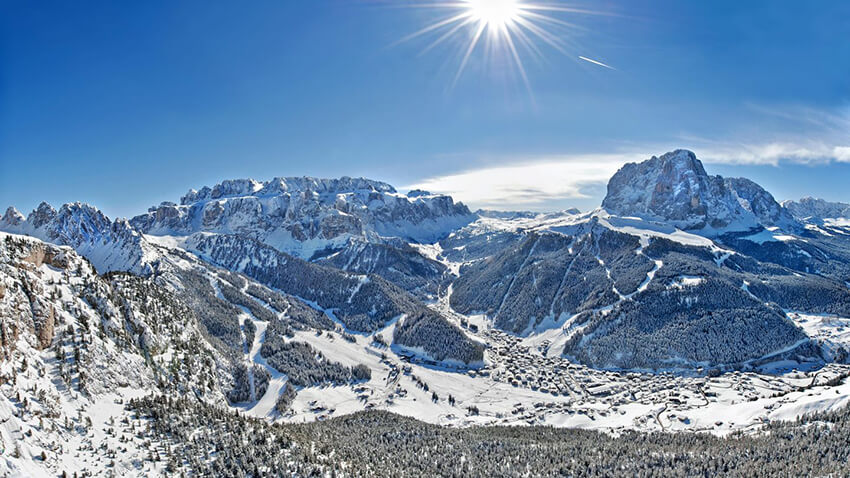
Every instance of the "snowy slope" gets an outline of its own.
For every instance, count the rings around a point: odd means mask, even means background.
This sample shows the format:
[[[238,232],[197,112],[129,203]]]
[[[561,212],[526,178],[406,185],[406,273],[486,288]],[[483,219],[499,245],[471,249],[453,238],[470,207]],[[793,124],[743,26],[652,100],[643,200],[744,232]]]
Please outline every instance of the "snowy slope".
[[[143,275],[151,272],[151,265],[156,259],[153,249],[142,236],[124,219],[111,220],[93,206],[77,202],[63,205],[58,211],[44,201],[26,218],[11,206],[0,220],[0,231],[32,236],[52,243],[69,246],[85,257],[102,273],[113,271],[128,271]]]
[[[0,365],[0,438],[3,451],[0,471],[11,476],[56,476],[62,472],[88,472],[103,476],[109,471],[104,465],[104,449],[115,453],[113,470],[120,474],[143,474],[133,463],[139,458],[132,444],[120,445],[115,436],[108,436],[109,421],[123,412],[123,400],[155,391],[188,394],[217,403],[223,399],[217,387],[208,387],[214,378],[215,351],[205,345],[194,319],[169,293],[143,279],[127,275],[116,275],[109,279],[98,276],[89,263],[68,247],[54,246],[32,238],[0,233],[0,351],[2,358]]]
[[[482,212],[475,215],[448,197],[416,191],[404,196],[385,183],[361,179],[279,178],[271,181],[233,180],[186,194],[179,204],[165,203],[130,221],[108,219],[93,206],[77,203],[55,209],[44,203],[26,218],[11,207],[0,221],[0,250],[0,435],[3,447],[0,474],[54,477],[62,471],[141,476],[167,472],[166,465],[148,456],[160,445],[133,438],[144,421],[128,416],[121,402],[148,393],[194,398],[264,420],[300,423],[370,409],[384,409],[442,425],[537,424],[610,430],[745,432],[773,420],[848,404],[850,288],[850,231],[823,222],[800,224],[762,188],[748,180],[708,176],[692,152],[678,151],[623,169],[612,179],[603,208],[583,214],[575,210],[547,214]]]
[[[322,179],[289,177],[260,182],[253,180],[228,180],[211,188],[205,187],[198,191],[192,190],[182,198],[180,204],[164,203],[131,220],[133,225],[147,234],[184,236],[203,231],[230,234],[243,234],[268,244],[281,251],[309,260],[316,252],[341,247],[353,238],[372,242],[379,241],[379,237],[396,237],[415,242],[434,242],[457,228],[470,222],[474,217],[464,205],[454,202],[450,197],[414,191],[407,195],[400,194],[391,186],[382,182],[359,178]]]

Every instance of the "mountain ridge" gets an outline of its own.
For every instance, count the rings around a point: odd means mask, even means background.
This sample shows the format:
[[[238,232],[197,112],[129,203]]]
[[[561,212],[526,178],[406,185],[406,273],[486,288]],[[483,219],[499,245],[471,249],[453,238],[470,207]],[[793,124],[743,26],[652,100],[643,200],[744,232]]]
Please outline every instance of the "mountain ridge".
[[[415,190],[401,195],[390,184],[359,178],[279,178],[269,181],[229,180],[185,194],[179,204],[167,201],[132,219],[110,219],[94,206],[74,202],[55,208],[44,202],[27,216],[10,207],[0,220],[0,281],[0,442],[21,444],[19,454],[0,461],[0,470],[39,476],[103,468],[92,437],[107,445],[115,463],[108,469],[131,476],[177,468],[141,458],[158,445],[137,441],[147,418],[127,414],[122,404],[151,393],[160,404],[190,399],[244,423],[317,421],[373,409],[391,411],[440,425],[535,424],[600,428],[620,433],[630,430],[707,430],[720,434],[759,426],[765,417],[794,417],[841,403],[850,368],[850,228],[777,203],[771,194],[750,179],[709,176],[694,153],[681,150],[623,167],[611,180],[603,207],[583,213],[573,209],[551,213],[472,211],[450,197]],[[820,215],[833,214],[840,206],[802,200]]]
[[[382,237],[399,237],[417,242],[432,243],[458,227],[472,221],[475,217],[464,204],[454,202],[451,197],[414,191],[409,195],[402,195],[387,183],[361,178],[320,179],[309,177],[290,177],[261,182],[250,179],[224,181],[213,187],[205,187],[198,191],[192,190],[182,197],[179,205],[166,202],[152,208],[146,213],[130,219],[131,225],[148,234],[187,235],[196,232],[245,233],[288,253],[307,259],[320,249],[339,247],[352,238],[369,242],[380,242]]]
[[[832,202],[807,196],[797,200],[787,200],[782,202],[782,206],[788,210],[793,215],[801,220],[815,220],[821,222],[825,220],[846,219],[850,219],[850,204],[843,202]]]
[[[722,268],[729,254],[747,254],[774,266],[758,266],[781,278],[795,271],[799,278],[779,288],[762,285],[752,274],[729,281],[751,285],[744,297],[767,294],[775,301],[813,313],[825,312],[820,303],[799,298],[801,287],[817,288],[840,308],[844,300],[832,284],[813,278],[820,273],[837,282],[850,268],[828,258],[847,254],[839,241],[816,238],[764,189],[750,179],[709,176],[694,152],[677,150],[637,163],[628,163],[612,176],[601,209],[583,214],[574,209],[552,214],[473,212],[450,197],[416,190],[402,196],[389,183],[361,178],[278,177],[265,182],[238,178],[187,192],[178,204],[166,201],[129,220],[111,220],[94,207],[79,203],[64,204],[58,211],[44,202],[26,218],[11,207],[0,221],[1,230],[32,235],[76,248],[102,272],[125,270],[143,275],[153,274],[170,253],[166,243],[237,273],[247,273],[265,285],[311,301],[353,331],[373,332],[403,314],[436,323],[448,337],[443,350],[430,345],[422,349],[432,358],[480,362],[482,354],[442,312],[432,313],[424,304],[445,299],[451,308],[468,314],[485,309],[496,327],[518,335],[535,334],[549,327],[576,327],[574,336],[588,334],[587,323],[599,327],[628,303],[654,300],[652,294],[683,295],[691,289],[678,287],[676,277],[690,277],[694,267]],[[668,249],[694,248],[677,273],[670,272],[677,261],[647,254],[669,240]],[[404,319],[395,334],[419,349],[431,339],[404,333]],[[556,288],[540,296],[544,276]],[[361,298],[373,306],[353,310],[350,305]],[[574,340],[568,344],[575,358],[580,356]],[[285,277],[313,277],[305,284]],[[734,363],[735,353],[715,362]],[[693,362],[712,363],[710,356],[701,356]],[[655,284],[665,276],[669,283],[659,288]],[[387,313],[380,312],[385,305],[398,303]],[[787,344],[800,339],[789,331]],[[503,227],[511,224],[527,224],[512,230]],[[773,317],[767,308],[755,313]],[[526,257],[522,264],[510,256]],[[599,330],[613,331],[610,323]],[[652,360],[639,365],[652,368]],[[628,361],[615,365],[628,369]],[[592,296],[579,297],[583,289]]]
[[[99,272],[128,271],[142,275],[150,274],[152,270],[152,247],[139,232],[125,219],[111,220],[94,206],[79,202],[63,204],[58,210],[46,202],[42,202],[26,218],[12,206],[8,208],[0,221],[0,230],[8,232],[27,235],[62,245],[70,246],[93,263]]]
[[[639,163],[628,163],[618,170],[609,181],[602,207],[617,215],[644,217],[650,219],[662,219],[684,230],[699,231],[705,235],[714,236],[730,231],[746,231],[760,227],[777,226],[788,228],[796,226],[796,222],[775,200],[772,195],[752,181],[742,178],[726,178],[708,175],[693,151],[679,149]]]

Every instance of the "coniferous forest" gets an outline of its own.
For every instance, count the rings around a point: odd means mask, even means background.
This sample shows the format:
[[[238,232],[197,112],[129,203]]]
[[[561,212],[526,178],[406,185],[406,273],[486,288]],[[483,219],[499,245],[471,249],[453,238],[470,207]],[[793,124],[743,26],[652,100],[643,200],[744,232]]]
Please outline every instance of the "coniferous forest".
[[[616,437],[596,431],[531,426],[451,428],[432,425],[384,411],[369,411],[309,424],[273,424],[191,400],[152,396],[130,401],[120,433],[149,446],[149,459],[166,462],[166,470],[176,475],[252,477],[269,476],[347,476],[464,477],[531,476],[846,476],[850,471],[850,411],[844,410],[806,416],[796,421],[772,423],[759,435],[734,434],[725,437],[696,433],[683,434],[626,432]]]

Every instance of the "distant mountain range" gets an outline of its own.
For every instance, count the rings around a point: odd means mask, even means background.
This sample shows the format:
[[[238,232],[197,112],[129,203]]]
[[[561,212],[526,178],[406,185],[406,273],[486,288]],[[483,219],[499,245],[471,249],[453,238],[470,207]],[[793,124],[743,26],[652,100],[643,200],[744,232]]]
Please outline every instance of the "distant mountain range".
[[[164,202],[131,219],[111,220],[92,205],[71,202],[56,209],[44,202],[26,217],[10,206],[0,221],[0,354],[8,363],[35,363],[44,378],[13,388],[46,408],[41,413],[62,417],[61,407],[86,407],[81,403],[120,389],[122,397],[152,392],[191,396],[201,401],[236,408],[258,417],[286,417],[302,394],[327,387],[361,395],[340,401],[348,412],[378,406],[390,408],[410,392],[399,387],[399,359],[420,367],[404,372],[426,392],[429,385],[416,375],[431,369],[488,383],[478,395],[500,383],[491,373],[524,387],[501,360],[504,353],[585,366],[586,370],[695,373],[820,367],[847,361],[849,342],[841,331],[826,333],[802,322],[799,317],[850,317],[850,205],[808,198],[779,204],[770,193],[749,179],[709,176],[692,151],[679,150],[623,167],[611,179],[601,208],[585,213],[575,210],[547,213],[472,211],[448,196],[419,191],[402,194],[386,183],[364,179],[277,178],[270,181],[234,180],[188,192],[178,203]],[[58,436],[19,417],[15,426],[31,428],[43,442]],[[436,415],[422,403],[413,415],[438,420]],[[570,394],[544,381],[541,390]],[[553,381],[564,379],[548,369],[538,371]],[[382,390],[380,402],[363,390]],[[528,345],[505,348],[505,339]]]
[[[751,362],[780,353],[802,360],[827,360],[786,317],[786,311],[850,314],[850,250],[847,231],[836,223],[850,214],[850,205],[806,198],[781,204],[750,179],[709,176],[692,151],[679,150],[639,163],[626,164],[611,179],[602,208],[582,215],[576,209],[557,214],[473,212],[448,196],[416,191],[401,195],[389,184],[365,179],[276,178],[270,181],[232,180],[188,192],[178,203],[165,202],[130,220],[111,220],[90,204],[64,204],[58,211],[44,202],[26,218],[11,207],[0,221],[0,230],[71,247],[103,272],[125,271],[160,282],[164,271],[175,265],[174,255],[192,254],[197,261],[226,269],[312,305],[351,332],[373,333],[402,317],[393,342],[437,360],[471,364],[483,359],[481,346],[428,303],[446,296],[453,310],[465,314],[485,313],[495,327],[520,336],[555,332],[551,351],[597,367],[657,369],[726,366]]]
[[[839,202],[829,202],[822,199],[817,199],[810,197],[806,197],[796,201],[783,201],[782,206],[791,214],[800,220],[821,223],[825,222],[842,223],[846,226],[850,221],[850,204]]]

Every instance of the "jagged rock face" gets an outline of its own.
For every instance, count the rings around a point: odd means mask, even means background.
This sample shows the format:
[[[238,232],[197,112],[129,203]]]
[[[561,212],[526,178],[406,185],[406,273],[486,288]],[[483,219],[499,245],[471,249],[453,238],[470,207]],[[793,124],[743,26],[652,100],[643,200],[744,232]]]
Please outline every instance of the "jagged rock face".
[[[113,271],[129,271],[139,274],[149,274],[152,268],[145,256],[150,252],[150,247],[139,232],[133,229],[127,221],[123,219],[112,221],[95,207],[84,203],[71,203],[63,205],[58,211],[43,201],[25,220],[14,208],[9,208],[0,222],[0,231],[28,235],[56,244],[70,246],[90,261],[102,273]]]
[[[18,226],[23,223],[26,219],[23,214],[13,207],[9,207],[6,211],[1,220],[0,218],[0,223],[9,225],[10,226]]]
[[[654,157],[641,163],[629,163],[619,170],[608,183],[608,192],[602,204],[603,208],[615,214],[629,216],[652,216],[672,221],[686,229],[699,229],[708,225],[708,220],[720,227],[726,224],[721,222],[731,215],[727,204],[710,200],[721,194],[722,181],[709,177],[701,164],[691,152],[678,150],[659,157]]]
[[[29,301],[30,317],[34,334],[37,340],[36,349],[43,350],[51,344],[54,334],[55,320],[55,308],[48,300],[42,282],[31,275],[22,272],[19,276],[21,289]],[[9,263],[25,270],[36,270],[45,263],[62,270],[67,269],[68,263],[62,250],[54,245],[42,244],[31,244],[24,253],[18,254],[17,259],[10,257]]]
[[[761,225],[766,226],[795,227],[795,221],[791,214],[780,205],[771,194],[756,183],[746,178],[726,178],[725,183],[738,199],[739,204],[746,210],[753,214]]]
[[[52,222],[58,212],[49,204],[43,201],[35,210],[31,212],[28,218],[28,222],[33,228],[38,229]]]
[[[74,246],[90,242],[95,242],[109,239],[114,224],[99,210],[86,204],[74,203],[63,205],[60,209],[49,221],[41,222],[39,217],[33,220],[34,227],[39,228],[44,227],[47,238],[54,242]]]
[[[50,305],[47,310],[43,310],[39,316],[39,319],[36,323],[36,332],[38,340],[38,348],[42,350],[48,347],[52,342],[54,336],[55,316],[55,309]]]
[[[243,234],[271,245],[279,250],[307,259],[319,249],[342,246],[352,237],[377,242],[379,237],[398,237],[418,242],[435,242],[457,228],[470,222],[474,217],[466,207],[447,196],[432,195],[422,191],[414,191],[408,197],[398,193],[389,184],[360,178],[320,179],[306,178],[279,178],[266,182],[250,180],[228,180],[212,188],[205,187],[198,191],[192,190],[183,197],[180,204],[165,203],[130,221],[136,228],[150,234],[187,235],[197,232],[212,232],[232,234]]]
[[[850,204],[839,202],[829,202],[822,199],[818,199],[810,197],[805,197],[797,201],[783,201],[782,206],[796,218],[803,220],[807,219],[820,220],[831,218],[850,218]]]
[[[62,249],[54,247],[32,247],[30,250],[28,255],[21,257],[21,261],[32,265],[37,268],[46,263],[58,269],[66,269],[68,266],[68,260]]]
[[[228,364],[212,355],[199,330],[194,313],[150,277],[146,278],[120,273],[100,277],[89,262],[68,247],[46,243],[37,239],[0,233],[0,283],[7,292],[0,297],[0,358],[6,359],[13,354],[29,354],[31,350],[52,349],[50,356],[63,357],[77,365],[72,369],[60,367],[57,376],[66,390],[90,396],[113,391],[119,386],[153,390],[158,386],[178,393],[189,393],[217,400],[221,395],[213,386],[216,363],[223,368]],[[185,358],[178,363],[171,362],[169,352],[176,349],[186,351]]]
[[[740,231],[758,227],[794,223],[792,219],[764,189],[749,180],[708,175],[700,162],[691,151],[677,150],[639,163],[629,163],[619,170],[608,183],[608,192],[602,204],[603,208],[614,214],[625,216],[635,216],[662,220],[682,229],[703,231],[708,236],[730,231]]]

